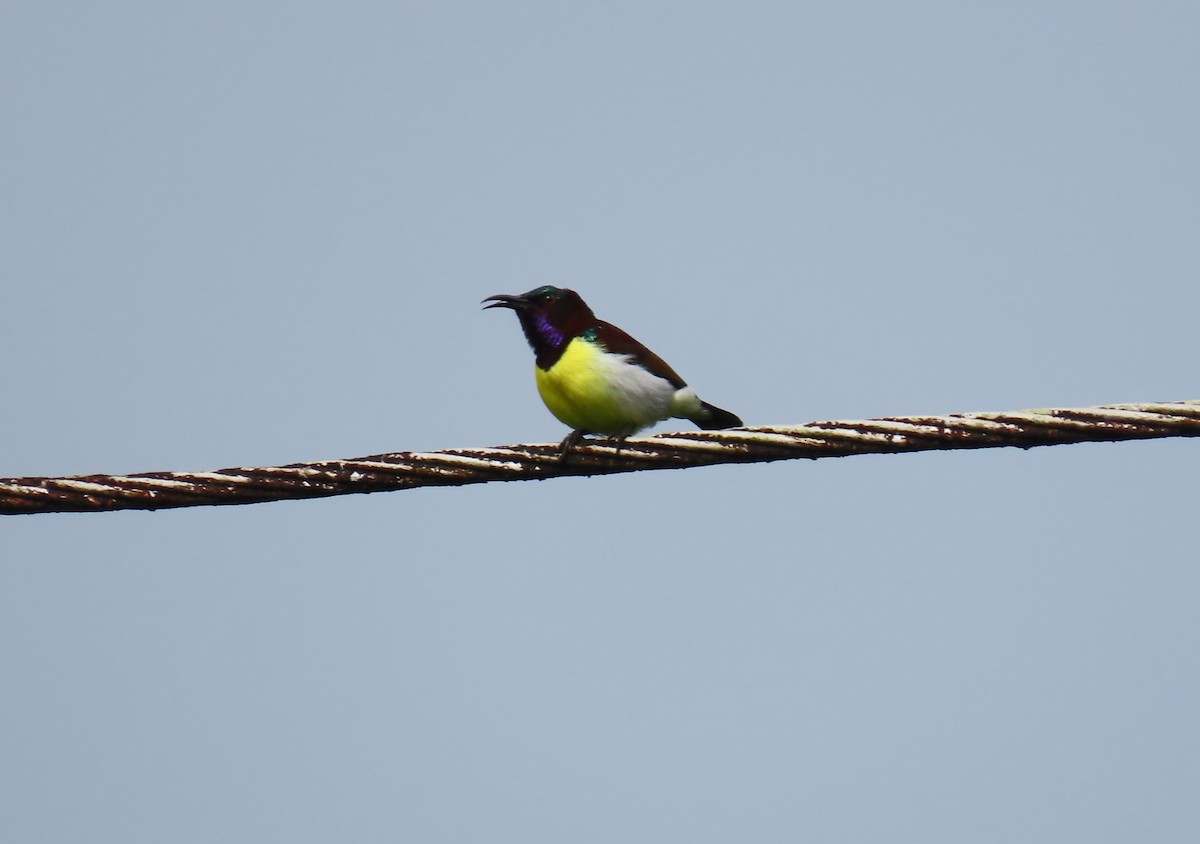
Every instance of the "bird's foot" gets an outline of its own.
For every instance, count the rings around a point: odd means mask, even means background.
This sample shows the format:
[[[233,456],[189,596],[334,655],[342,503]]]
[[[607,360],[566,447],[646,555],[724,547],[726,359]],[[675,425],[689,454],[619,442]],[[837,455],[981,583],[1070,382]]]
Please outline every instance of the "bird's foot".
[[[577,430],[573,430],[562,440],[559,450],[559,457],[560,461],[564,461],[568,458],[568,453],[584,438],[585,432]]]
[[[571,450],[582,441],[589,432],[577,430],[573,430],[562,441],[559,448],[559,460],[566,460]],[[627,438],[636,432],[637,428],[632,426],[614,435],[608,435],[606,438],[608,442],[615,445],[616,455],[619,456],[621,449]]]
[[[619,433],[608,437],[609,441],[615,443],[615,456],[619,456],[621,449],[628,437],[629,437],[638,430],[632,426]]]

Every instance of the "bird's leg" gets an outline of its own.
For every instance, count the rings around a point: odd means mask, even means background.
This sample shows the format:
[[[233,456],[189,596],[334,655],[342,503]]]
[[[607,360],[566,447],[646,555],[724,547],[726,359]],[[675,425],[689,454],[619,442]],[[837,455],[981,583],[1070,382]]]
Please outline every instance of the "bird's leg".
[[[559,450],[559,457],[561,461],[567,458],[569,451],[579,443],[585,435],[585,431],[576,430],[572,430],[561,442]]]
[[[615,456],[619,456],[622,447],[629,436],[636,432],[637,428],[634,426],[630,426],[617,434],[609,437],[610,441],[615,442]]]

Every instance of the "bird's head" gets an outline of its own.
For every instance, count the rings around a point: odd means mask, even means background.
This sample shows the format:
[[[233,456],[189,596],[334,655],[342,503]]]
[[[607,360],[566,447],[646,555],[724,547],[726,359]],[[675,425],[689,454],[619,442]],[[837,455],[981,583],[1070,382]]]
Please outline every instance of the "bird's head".
[[[488,297],[483,302],[491,302],[483,309],[506,308],[515,311],[530,345],[537,354],[561,350],[575,337],[596,326],[596,318],[591,310],[578,294],[571,290],[549,286],[543,286],[517,296],[500,294]]]

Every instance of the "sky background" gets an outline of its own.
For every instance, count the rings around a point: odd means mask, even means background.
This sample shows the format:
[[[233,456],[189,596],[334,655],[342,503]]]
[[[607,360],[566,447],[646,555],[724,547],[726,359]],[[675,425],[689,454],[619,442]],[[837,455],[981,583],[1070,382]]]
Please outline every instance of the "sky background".
[[[707,399],[755,423],[1197,398],[1195,320],[1200,301],[1200,7],[1186,3],[428,3],[16,2],[6,4],[0,29],[0,324],[5,350],[0,476],[187,470],[558,439],[566,433],[536,398],[532,359],[512,314],[479,310],[482,297],[561,284],[662,355]],[[178,511],[8,517],[0,521],[0,840],[33,842],[1194,841],[1200,833],[1200,580],[1196,536],[1198,442],[1172,441],[807,461]]]

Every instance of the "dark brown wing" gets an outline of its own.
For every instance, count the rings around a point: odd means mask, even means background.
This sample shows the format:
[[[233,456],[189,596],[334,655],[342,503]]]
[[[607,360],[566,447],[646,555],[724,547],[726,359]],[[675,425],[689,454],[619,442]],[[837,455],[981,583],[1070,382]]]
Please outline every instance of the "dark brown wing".
[[[678,389],[686,386],[686,382],[663,360],[624,331],[613,325],[600,320],[593,330],[595,338],[613,353],[628,355],[636,362],[652,373],[666,380]]]

